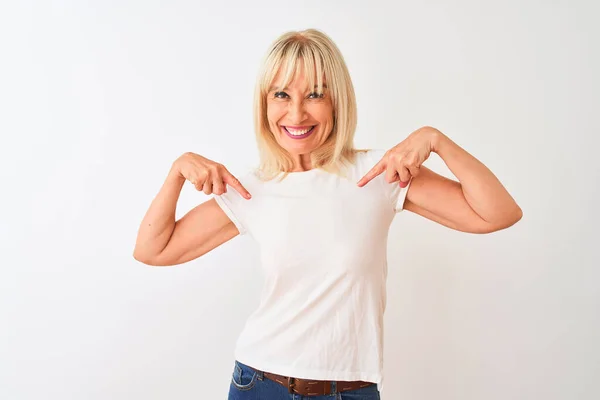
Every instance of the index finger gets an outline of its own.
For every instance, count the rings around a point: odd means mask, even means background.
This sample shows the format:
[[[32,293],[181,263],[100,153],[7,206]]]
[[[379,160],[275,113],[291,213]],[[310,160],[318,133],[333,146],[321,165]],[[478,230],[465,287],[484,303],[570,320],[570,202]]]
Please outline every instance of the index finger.
[[[223,181],[227,184],[234,188],[240,194],[247,199],[251,199],[251,195],[236,177],[232,175],[229,171],[225,170]]]
[[[384,172],[386,170],[386,166],[384,160],[380,160],[374,167],[357,182],[358,187],[362,187],[377,176]]]

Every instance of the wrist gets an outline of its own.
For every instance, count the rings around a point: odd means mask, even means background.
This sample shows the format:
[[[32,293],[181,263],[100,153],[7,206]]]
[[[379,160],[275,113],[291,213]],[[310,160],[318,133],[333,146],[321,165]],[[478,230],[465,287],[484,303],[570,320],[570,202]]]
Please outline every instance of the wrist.
[[[176,165],[173,165],[170,170],[168,174],[167,179],[169,181],[180,183],[184,183],[186,179],[185,178],[179,171],[179,170]]]
[[[432,152],[438,153],[443,146],[444,142],[447,138],[444,134],[437,129],[432,127],[425,127],[425,128],[430,138],[430,144]]]

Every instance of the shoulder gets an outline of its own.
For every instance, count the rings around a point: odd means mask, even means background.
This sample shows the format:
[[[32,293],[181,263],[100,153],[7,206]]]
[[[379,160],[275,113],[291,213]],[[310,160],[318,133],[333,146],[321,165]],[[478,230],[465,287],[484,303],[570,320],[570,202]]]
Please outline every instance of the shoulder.
[[[261,180],[260,177],[260,173],[258,169],[254,167],[246,167],[237,170],[234,174],[239,180],[242,184],[255,185],[260,184]]]
[[[357,150],[355,154],[355,158],[354,163],[356,169],[359,174],[366,174],[375,164],[381,160],[385,153],[385,150],[377,149],[365,149],[363,150]]]
[[[229,173],[253,196],[260,188],[262,182],[258,178],[254,168],[245,166],[241,167],[228,169]],[[228,183],[226,192],[219,196],[232,204],[239,202],[244,206],[246,203],[245,198],[232,186]]]

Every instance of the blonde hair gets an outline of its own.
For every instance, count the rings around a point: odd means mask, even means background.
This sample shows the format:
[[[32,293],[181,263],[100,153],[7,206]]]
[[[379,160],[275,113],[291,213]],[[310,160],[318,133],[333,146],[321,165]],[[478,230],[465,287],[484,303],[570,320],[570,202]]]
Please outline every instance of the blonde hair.
[[[325,142],[311,153],[311,163],[313,168],[318,168],[344,177],[344,164],[354,163],[356,151],[353,144],[357,120],[357,110],[354,90],[348,70],[342,55],[335,43],[325,34],[315,29],[309,29],[302,31],[293,31],[285,33],[273,42],[264,60],[257,79],[254,97],[254,124],[260,159],[260,165],[256,172],[262,180],[270,180],[283,173],[282,180],[294,166],[293,160],[288,152],[279,145],[269,127],[267,116],[267,95],[273,82],[280,69],[283,77],[282,87],[286,87],[295,76],[299,68],[303,68],[311,90],[317,85],[319,93],[323,91],[323,78],[325,78],[333,109],[333,128]]]

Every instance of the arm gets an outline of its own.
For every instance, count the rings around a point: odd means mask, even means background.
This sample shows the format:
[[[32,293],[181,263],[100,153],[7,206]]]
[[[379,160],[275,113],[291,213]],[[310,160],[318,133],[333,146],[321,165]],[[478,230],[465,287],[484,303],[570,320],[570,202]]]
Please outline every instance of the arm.
[[[494,174],[482,163],[435,128],[425,127],[423,133],[431,135],[432,151],[438,154],[457,178],[458,182],[443,177],[424,167],[420,167],[420,172],[412,181],[411,186],[407,193],[405,208],[429,219],[457,230],[474,233],[488,233],[509,227],[521,219],[522,211]]]
[[[199,257],[231,239],[239,234],[238,230],[213,199],[207,201],[197,206],[179,220],[175,221],[176,206],[181,190],[186,179],[174,169],[172,169],[158,194],[151,204],[140,226],[133,255],[135,259],[148,265],[163,266],[181,264]]]

